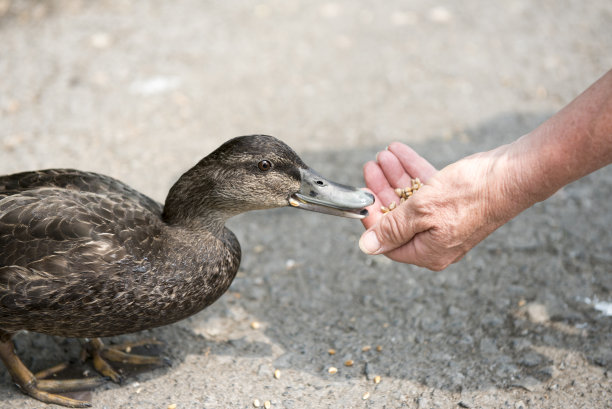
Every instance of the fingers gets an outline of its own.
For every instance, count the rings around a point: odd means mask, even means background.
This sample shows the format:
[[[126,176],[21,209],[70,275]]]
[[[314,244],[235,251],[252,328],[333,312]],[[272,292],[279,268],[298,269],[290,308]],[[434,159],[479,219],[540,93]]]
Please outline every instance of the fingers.
[[[387,150],[379,152],[377,156],[377,162],[369,162],[364,165],[364,176],[367,186],[374,194],[376,198],[376,203],[368,208],[369,216],[362,221],[367,230],[360,239],[359,244],[362,251],[367,254],[384,254],[394,260],[418,265],[436,269],[437,265],[423,257],[432,252],[423,243],[423,235],[427,235],[427,229],[426,222],[415,213],[415,209],[406,202],[391,213],[382,214],[380,207],[383,205],[388,206],[392,201],[398,202],[398,197],[394,189],[398,187],[410,186],[412,178],[418,178],[425,182],[438,171],[427,161],[406,145],[396,142],[390,145]]]
[[[417,226],[413,223],[412,208],[405,203],[393,211],[379,216],[377,221],[373,224],[368,222],[371,226],[361,237],[359,243],[359,247],[364,253],[372,255],[386,253],[397,248],[402,246],[410,241],[418,231]]]
[[[418,177],[423,182],[425,182],[438,171],[437,169],[410,147],[399,142],[393,142],[388,147],[388,151],[394,154],[406,172],[414,178]]]
[[[374,192],[369,189],[364,189],[369,191],[374,194],[375,198],[374,203],[370,206],[366,208],[368,211],[368,216],[361,221],[365,228],[368,229],[377,223],[382,214],[380,203],[380,199],[378,197]]]
[[[397,201],[397,196],[393,187],[389,182],[379,164],[375,162],[367,162],[364,166],[364,178],[367,186],[376,196],[379,200],[377,204],[379,209],[383,205],[387,205],[392,201]]]
[[[403,188],[411,185],[412,176],[406,172],[402,164],[396,155],[389,151],[385,150],[380,152],[377,157],[377,161],[389,183],[394,188]]]

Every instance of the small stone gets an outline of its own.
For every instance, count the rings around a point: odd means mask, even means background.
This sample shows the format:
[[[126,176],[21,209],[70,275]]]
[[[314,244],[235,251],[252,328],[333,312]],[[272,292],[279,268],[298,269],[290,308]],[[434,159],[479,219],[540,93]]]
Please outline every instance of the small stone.
[[[516,409],[528,409],[523,401],[517,401],[514,406],[515,408]]]
[[[108,48],[111,44],[111,38],[109,34],[104,32],[100,32],[95,34],[90,38],[90,43],[92,47],[100,49]]]
[[[529,303],[526,307],[527,314],[530,321],[534,323],[539,324],[547,322],[550,318],[545,305],[537,303]]]
[[[451,13],[447,8],[440,6],[432,8],[429,12],[429,19],[434,22],[439,23],[445,23],[449,22],[452,18],[452,14]]]

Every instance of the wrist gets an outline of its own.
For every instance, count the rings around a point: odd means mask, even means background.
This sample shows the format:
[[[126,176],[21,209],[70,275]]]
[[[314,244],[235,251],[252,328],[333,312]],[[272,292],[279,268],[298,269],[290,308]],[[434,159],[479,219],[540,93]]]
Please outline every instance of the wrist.
[[[507,222],[526,209],[550,196],[554,191],[548,193],[548,189],[544,189],[540,182],[538,167],[538,159],[532,154],[523,137],[512,143],[498,147],[486,153],[489,158],[486,180],[486,199],[488,206],[488,217],[493,224],[499,226]]]

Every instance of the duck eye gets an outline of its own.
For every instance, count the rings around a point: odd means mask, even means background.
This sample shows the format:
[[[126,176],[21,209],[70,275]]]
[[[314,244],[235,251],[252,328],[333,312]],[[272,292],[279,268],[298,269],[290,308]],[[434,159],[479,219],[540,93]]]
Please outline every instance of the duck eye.
[[[258,168],[262,171],[267,171],[272,168],[272,164],[270,161],[266,160],[263,160],[258,163]]]

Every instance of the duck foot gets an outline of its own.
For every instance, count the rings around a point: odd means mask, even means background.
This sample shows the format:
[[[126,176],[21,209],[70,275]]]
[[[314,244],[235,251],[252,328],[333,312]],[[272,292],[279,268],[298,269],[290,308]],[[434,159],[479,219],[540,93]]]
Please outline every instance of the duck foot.
[[[116,371],[112,367],[108,361],[134,365],[161,365],[168,362],[166,359],[156,356],[151,356],[132,354],[128,353],[134,347],[150,345],[162,345],[163,343],[154,339],[145,340],[120,344],[108,348],[99,338],[95,338],[88,341],[83,347],[81,357],[83,361],[90,355],[93,359],[93,364],[95,369],[101,374],[109,378],[116,383],[122,383],[123,377]]]
[[[64,369],[67,364],[61,364],[33,375],[16,355],[13,342],[9,339],[8,341],[0,341],[0,358],[3,362],[11,375],[16,385],[25,393],[34,398],[46,403],[62,405],[67,407],[76,408],[82,408],[92,406],[90,402],[78,400],[55,394],[51,392],[91,389],[102,384],[105,380],[101,377],[66,380],[46,380],[44,378],[52,375]]]

